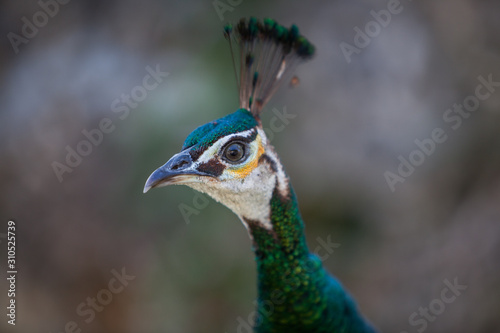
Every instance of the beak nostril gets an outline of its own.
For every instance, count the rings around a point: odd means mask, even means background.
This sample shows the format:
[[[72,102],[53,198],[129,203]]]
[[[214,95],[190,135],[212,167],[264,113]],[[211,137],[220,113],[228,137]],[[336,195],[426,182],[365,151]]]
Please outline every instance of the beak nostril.
[[[175,171],[177,172],[182,171],[187,168],[192,164],[192,160],[190,155],[186,152],[182,152],[180,153],[175,155],[165,164],[165,168],[170,171]]]
[[[181,161],[180,161],[171,167],[171,170],[177,170],[187,164],[189,164],[189,162],[184,160],[183,160]]]

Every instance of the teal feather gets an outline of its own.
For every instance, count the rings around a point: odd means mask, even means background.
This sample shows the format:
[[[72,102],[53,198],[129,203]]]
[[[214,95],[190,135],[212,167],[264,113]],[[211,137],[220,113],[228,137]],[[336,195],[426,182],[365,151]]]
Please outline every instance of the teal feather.
[[[194,130],[186,139],[183,145],[182,150],[196,146],[195,149],[203,151],[220,138],[230,134],[245,131],[255,127],[259,124],[249,111],[244,109],[238,109],[237,111],[226,116],[203,125]]]

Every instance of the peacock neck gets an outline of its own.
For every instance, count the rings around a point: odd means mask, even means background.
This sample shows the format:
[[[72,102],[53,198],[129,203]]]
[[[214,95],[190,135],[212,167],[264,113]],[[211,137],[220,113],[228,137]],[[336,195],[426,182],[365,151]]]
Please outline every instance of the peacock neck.
[[[276,254],[287,254],[286,258],[292,256],[296,259],[308,257],[309,253],[304,232],[304,223],[300,214],[295,194],[292,187],[288,184],[288,195],[284,197],[276,187],[274,190],[269,204],[270,214],[270,222],[272,229],[267,228],[259,223],[249,223],[249,230],[253,239],[254,251],[257,257],[258,263],[263,259],[270,259],[274,258]],[[266,265],[276,266],[273,260],[261,262]]]
[[[304,227],[304,223],[300,214],[295,194],[291,185],[288,185],[288,196],[283,196],[276,186],[270,201],[270,217],[272,229],[267,228],[258,223],[249,223],[249,230],[252,236],[253,242],[253,248],[256,258],[260,291],[265,292],[286,287],[292,281],[287,281],[287,277],[293,280],[297,277],[303,277],[303,274],[297,273],[307,273],[310,269],[310,264],[311,258],[305,238]]]
[[[288,196],[282,196],[280,191],[276,188],[273,193],[270,203],[270,215],[272,230],[264,227],[260,224],[247,221],[253,242],[258,274],[258,308],[261,324],[257,332],[267,332],[265,327],[277,322],[286,322],[291,325],[302,323],[312,322],[319,318],[325,307],[325,301],[321,299],[326,285],[328,282],[328,278],[318,258],[310,254],[306,242],[304,231],[304,224],[299,211],[296,197],[293,188],[289,185]]]
[[[355,304],[338,281],[327,274],[317,256],[310,254],[306,243],[304,231],[304,224],[299,211],[296,197],[293,190],[289,185],[289,195],[283,197],[277,187],[273,193],[270,203],[271,230],[257,222],[247,221],[250,232],[252,236],[258,274],[258,293],[257,316],[255,326],[255,332],[308,332],[347,331],[357,333],[374,331],[360,316]]]

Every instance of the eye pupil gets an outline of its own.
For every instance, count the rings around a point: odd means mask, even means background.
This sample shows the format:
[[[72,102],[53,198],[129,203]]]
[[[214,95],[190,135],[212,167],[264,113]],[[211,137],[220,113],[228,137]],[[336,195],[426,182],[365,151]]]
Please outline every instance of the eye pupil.
[[[227,147],[224,154],[226,159],[231,162],[236,162],[242,159],[243,158],[245,153],[243,145],[240,143],[233,143]]]

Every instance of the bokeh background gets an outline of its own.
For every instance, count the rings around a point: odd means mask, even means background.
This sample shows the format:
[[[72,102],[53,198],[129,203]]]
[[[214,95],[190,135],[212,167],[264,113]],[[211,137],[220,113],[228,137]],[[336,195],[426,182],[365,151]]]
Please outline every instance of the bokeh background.
[[[263,122],[268,125],[275,109],[295,115],[281,131],[274,133],[273,141],[292,180],[307,227],[307,239],[312,249],[328,238],[339,245],[323,262],[353,294],[362,310],[382,332],[418,332],[408,321],[412,313],[440,298],[446,278],[468,287],[425,328],[425,332],[499,332],[500,322],[500,87],[454,130],[442,119],[445,111],[474,93],[480,76],[500,81],[500,2],[492,0],[401,1],[402,11],[347,63],[340,46],[342,42],[354,45],[355,29],[375,20],[369,12],[387,9],[388,1],[220,1],[227,9],[219,15],[212,1],[72,1],[62,6],[35,35],[13,49],[8,33],[22,34],[23,16],[31,22],[41,7],[36,1],[0,1],[0,233],[6,233],[8,219],[17,222],[17,326],[10,326],[2,309],[0,332],[63,332],[68,322],[74,321],[83,332],[248,332],[242,322],[252,315],[256,290],[255,264],[247,231],[228,209],[181,186],[141,193],[147,176],[181,148],[183,140],[195,127],[234,111],[238,104],[229,50],[221,31],[224,24],[246,16],[271,17],[288,26],[294,22],[317,47],[317,57],[298,68],[299,87],[281,89],[268,106]],[[407,158],[417,147],[413,141],[429,138],[435,128],[442,128],[448,137],[403,183],[397,183],[393,193],[384,178],[385,171],[397,172],[400,155]],[[59,181],[53,170],[53,162],[65,163],[67,145],[74,149],[85,137],[81,132],[96,129],[103,118],[110,118],[115,129]],[[80,304],[107,287],[115,269],[136,277],[88,323],[75,311]],[[170,74],[125,116],[112,111],[112,102],[141,84],[149,66]],[[0,308],[5,309],[7,302],[5,235],[1,235]],[[190,207],[191,216],[182,215],[182,208]]]

